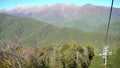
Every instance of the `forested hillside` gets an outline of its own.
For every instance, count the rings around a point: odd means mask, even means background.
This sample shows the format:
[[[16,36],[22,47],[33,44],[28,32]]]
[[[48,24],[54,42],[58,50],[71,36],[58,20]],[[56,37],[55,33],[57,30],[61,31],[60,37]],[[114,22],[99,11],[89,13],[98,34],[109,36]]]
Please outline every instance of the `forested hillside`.
[[[42,22],[29,18],[22,17],[12,16],[5,14],[0,14],[0,19],[1,19],[0,23],[1,27],[1,32],[0,36],[2,40],[6,40],[11,38],[16,37],[18,38],[20,43],[23,44],[35,46],[33,45],[42,45],[40,46],[47,45],[55,44],[58,43],[56,44],[64,43],[72,41],[81,42],[97,42],[103,39],[104,35],[103,33],[98,33],[100,32],[94,33],[87,33],[81,30],[78,30],[70,28],[59,28],[50,24],[45,24],[47,23]],[[96,41],[94,40],[99,39]]]

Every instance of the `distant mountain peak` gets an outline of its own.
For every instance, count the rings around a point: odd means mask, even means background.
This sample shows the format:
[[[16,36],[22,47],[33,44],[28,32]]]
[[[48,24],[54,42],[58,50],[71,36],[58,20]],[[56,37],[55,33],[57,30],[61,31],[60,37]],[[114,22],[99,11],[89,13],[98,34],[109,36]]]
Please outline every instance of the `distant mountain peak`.
[[[94,5],[89,3],[84,5],[82,6],[84,7],[91,7],[96,5]]]

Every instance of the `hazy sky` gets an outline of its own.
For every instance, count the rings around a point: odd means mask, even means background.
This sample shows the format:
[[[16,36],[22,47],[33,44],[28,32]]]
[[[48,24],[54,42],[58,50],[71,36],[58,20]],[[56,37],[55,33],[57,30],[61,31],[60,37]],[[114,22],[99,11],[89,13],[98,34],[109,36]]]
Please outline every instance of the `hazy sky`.
[[[18,5],[32,6],[41,6],[46,4],[50,4],[51,6],[51,4],[62,3],[73,3],[81,6],[82,5],[89,3],[95,5],[108,6],[112,5],[111,4],[111,1],[113,0],[0,0],[0,9],[11,9],[17,6]],[[114,0],[114,7],[119,7],[120,9],[120,0]]]

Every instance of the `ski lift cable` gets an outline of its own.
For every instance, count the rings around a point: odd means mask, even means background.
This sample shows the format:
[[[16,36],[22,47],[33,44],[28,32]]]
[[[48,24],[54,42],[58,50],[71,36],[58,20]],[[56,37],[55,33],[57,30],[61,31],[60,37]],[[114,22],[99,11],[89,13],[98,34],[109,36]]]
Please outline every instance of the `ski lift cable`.
[[[105,48],[103,57],[104,59],[105,68],[107,68],[107,65],[106,67],[107,63],[107,58],[108,48],[107,43],[109,30],[111,20],[111,16],[113,7],[113,4],[114,0],[112,0],[110,11],[108,23],[107,28],[105,40],[105,47],[103,48]]]
[[[107,45],[108,36],[110,24],[111,20],[111,16],[113,7],[114,0],[112,0],[110,11],[108,23],[107,28],[105,40],[105,45]]]

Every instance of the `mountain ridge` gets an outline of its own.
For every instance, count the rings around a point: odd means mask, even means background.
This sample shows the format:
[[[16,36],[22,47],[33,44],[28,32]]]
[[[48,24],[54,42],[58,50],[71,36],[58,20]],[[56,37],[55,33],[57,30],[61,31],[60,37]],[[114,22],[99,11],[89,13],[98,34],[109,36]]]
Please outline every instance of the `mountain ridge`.
[[[93,5],[91,4],[87,4],[82,6],[78,6],[74,4],[56,4],[54,5],[46,5],[41,7],[33,6],[29,7],[21,6],[20,8],[20,6],[16,8],[5,12],[3,10],[3,13],[6,13],[12,15],[18,16],[31,17],[44,22],[49,23],[56,26],[61,27],[68,27],[82,30],[87,31],[93,31],[95,28],[100,26],[106,23],[107,23],[109,15],[110,7],[100,6]],[[113,8],[112,17],[111,22],[115,22],[118,21],[119,23],[120,19],[120,8]]]

